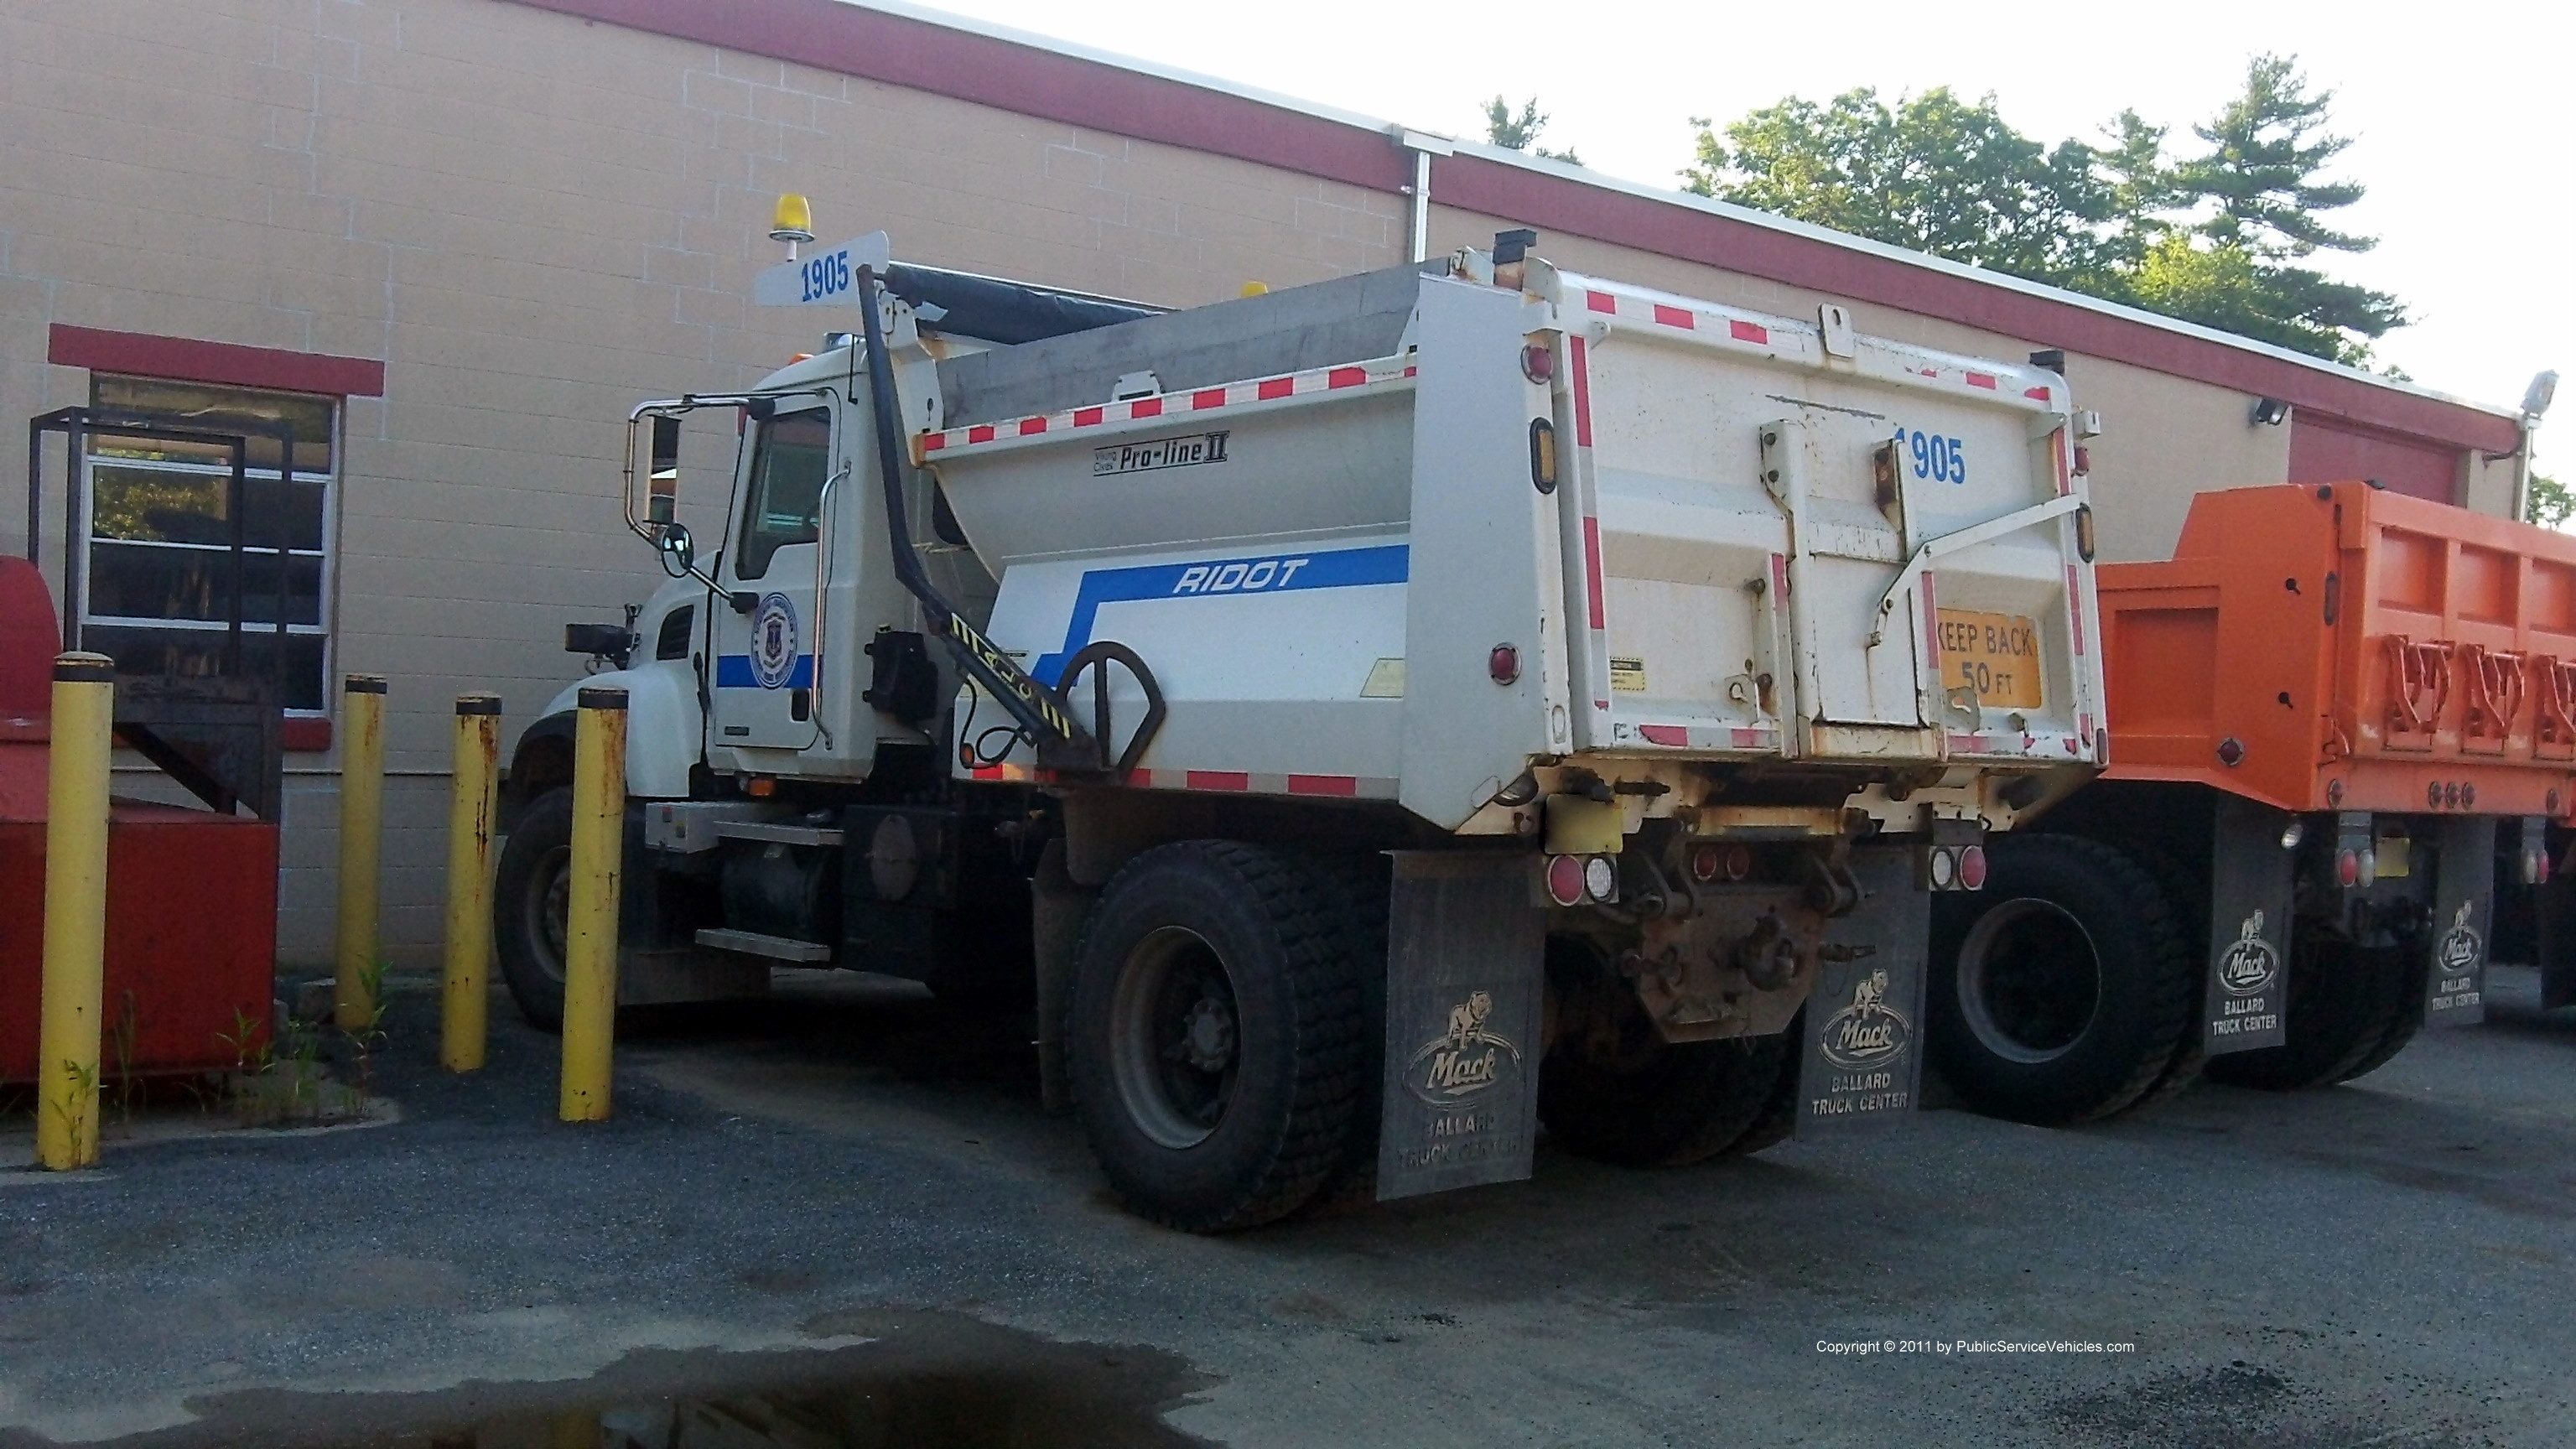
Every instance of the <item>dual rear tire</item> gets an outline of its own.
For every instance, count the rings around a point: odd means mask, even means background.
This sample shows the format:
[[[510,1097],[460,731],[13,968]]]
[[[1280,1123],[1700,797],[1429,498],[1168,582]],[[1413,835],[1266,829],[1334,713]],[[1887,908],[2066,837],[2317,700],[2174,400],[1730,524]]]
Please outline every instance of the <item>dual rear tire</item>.
[[[2041,834],[2005,836],[1989,844],[1989,879],[1983,892],[1936,896],[1930,984],[1930,1058],[1949,1086],[1980,1114],[2041,1125],[2069,1125],[2106,1118],[2186,1083],[2197,1065],[2201,966],[2179,918],[2158,880],[2122,850],[2081,837]]]

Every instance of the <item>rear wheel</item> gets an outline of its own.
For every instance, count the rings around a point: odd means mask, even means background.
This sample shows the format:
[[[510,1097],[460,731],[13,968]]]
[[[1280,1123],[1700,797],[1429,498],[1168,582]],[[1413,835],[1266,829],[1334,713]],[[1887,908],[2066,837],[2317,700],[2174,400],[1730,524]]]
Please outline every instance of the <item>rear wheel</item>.
[[[548,791],[530,804],[506,840],[496,869],[493,904],[495,949],[505,983],[525,1019],[544,1030],[559,1029],[563,1013],[572,813],[571,793],[567,787]]]
[[[1199,1233],[1248,1227],[1284,1216],[1307,1202],[1346,1158],[1365,1067],[1364,1014],[1346,927],[1314,868],[1274,852],[1230,842],[1192,840],[1138,855],[1109,883],[1093,910],[1077,954],[1066,1035],[1069,1077],[1081,1121],[1110,1184],[1131,1211],[1170,1226]]]
[[[1679,1166],[1727,1152],[1756,1129],[1779,1094],[1791,1038],[1777,1035],[1678,1044],[1665,1042],[1629,986],[1610,970],[1592,946],[1575,938],[1551,937],[1547,947],[1547,970],[1556,1013],[1555,1039],[1541,1067],[1538,1114],[1554,1140],[1575,1154],[1624,1166]]]
[[[2422,970],[2409,967],[2419,952],[2397,947],[2365,949],[2312,928],[2296,931],[2284,1015],[2283,1045],[2210,1058],[2203,1072],[2209,1079],[2233,1085],[2272,1090],[2301,1090],[2337,1084],[2376,1069],[2409,1043],[2421,1022]]]
[[[1990,847],[1990,881],[1981,894],[1936,896],[1930,1052],[1948,1082],[1977,1112],[2042,1125],[2065,1125],[2107,1117],[2133,1105],[2168,1076],[2192,1040],[2199,969],[2163,892],[2153,877],[2122,851],[2072,835],[2007,836]]]

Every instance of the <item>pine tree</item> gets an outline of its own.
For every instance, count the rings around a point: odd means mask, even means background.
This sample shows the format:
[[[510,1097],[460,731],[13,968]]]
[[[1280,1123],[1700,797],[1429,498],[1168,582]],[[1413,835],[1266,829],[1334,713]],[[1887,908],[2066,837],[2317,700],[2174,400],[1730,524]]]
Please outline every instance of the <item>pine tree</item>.
[[[1540,111],[1535,97],[1526,100],[1516,114],[1502,96],[1498,94],[1484,104],[1488,144],[1507,149],[1528,151],[1533,155],[1581,166],[1580,158],[1571,150],[1557,151],[1535,145],[1550,120],[1548,115]]]

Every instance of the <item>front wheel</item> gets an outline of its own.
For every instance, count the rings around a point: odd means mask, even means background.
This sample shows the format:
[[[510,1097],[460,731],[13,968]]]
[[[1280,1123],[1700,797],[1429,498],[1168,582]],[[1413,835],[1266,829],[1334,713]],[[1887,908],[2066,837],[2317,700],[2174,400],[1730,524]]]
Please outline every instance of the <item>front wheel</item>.
[[[533,800],[507,838],[496,869],[493,903],[493,936],[502,976],[516,1004],[527,1021],[543,1030],[559,1030],[563,1014],[572,816],[571,791],[560,787]]]
[[[1199,1233],[1237,1229],[1275,1220],[1306,1204],[1346,1159],[1367,1066],[1366,1020],[1350,933],[1328,885],[1309,864],[1258,847],[1205,839],[1162,846],[1138,856],[1113,878],[1094,907],[1077,954],[1066,1035],[1068,1076],[1087,1136],[1113,1189],[1130,1210],[1168,1226]]]
[[[1981,1114],[2041,1125],[2072,1125],[2122,1112],[2167,1079],[2192,1042],[2200,971],[2180,926],[2157,880],[2122,850],[2073,835],[2008,836],[1990,845],[1990,880],[1982,893],[1936,896],[1931,981],[1931,1057],[1951,1087]]]

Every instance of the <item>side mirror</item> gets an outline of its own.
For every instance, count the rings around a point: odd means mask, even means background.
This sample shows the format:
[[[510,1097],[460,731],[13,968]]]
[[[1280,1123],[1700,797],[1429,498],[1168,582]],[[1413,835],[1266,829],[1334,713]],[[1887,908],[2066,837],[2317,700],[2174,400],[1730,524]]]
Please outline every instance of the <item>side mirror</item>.
[[[694,563],[694,549],[693,540],[686,525],[675,522],[661,524],[657,547],[661,563],[668,575],[673,578],[689,577]]]
[[[647,522],[655,524],[671,524],[676,516],[676,498],[678,483],[681,420],[676,416],[656,415],[651,418],[651,439]]]

